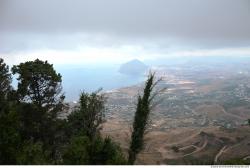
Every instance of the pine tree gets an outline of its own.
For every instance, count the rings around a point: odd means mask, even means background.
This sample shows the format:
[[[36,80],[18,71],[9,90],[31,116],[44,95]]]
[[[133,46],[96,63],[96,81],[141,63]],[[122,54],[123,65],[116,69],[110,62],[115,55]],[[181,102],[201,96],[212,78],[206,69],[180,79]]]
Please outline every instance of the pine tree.
[[[101,128],[101,124],[103,123],[105,108],[105,103],[106,97],[102,94],[100,94],[100,90],[97,91],[92,93],[91,94],[83,92],[81,93],[80,98],[79,104],[80,104],[79,108],[73,112],[68,116],[69,126],[70,124],[72,134],[77,135],[82,135],[87,136],[91,139],[99,135],[99,131]]]
[[[105,107],[105,96],[98,91],[89,94],[84,92],[80,95],[79,108],[77,109],[68,116],[69,134],[70,140],[69,144],[66,148],[63,155],[63,160],[64,164],[76,164],[99,165],[114,165],[126,164],[127,162],[121,151],[120,147],[109,138],[108,137],[104,138],[100,135],[101,124],[103,123]]]
[[[14,65],[12,69],[13,75],[17,74],[19,75],[17,79],[19,83],[18,84],[18,90],[17,90],[20,100],[24,102],[31,102],[40,108],[46,108],[46,110],[52,111],[61,107],[62,102],[65,96],[61,93],[62,91],[62,87],[61,85],[62,79],[61,75],[56,73],[54,69],[52,64],[49,64],[46,60],[45,62],[38,59],[34,61],[28,61],[15,66]]]
[[[7,104],[7,100],[10,92],[11,90],[11,85],[10,85],[12,80],[11,78],[11,74],[9,72],[9,67],[5,64],[3,59],[1,57],[0,59],[0,111],[1,111],[5,108]]]
[[[42,61],[38,59],[34,61],[28,61],[12,67],[12,71],[13,75],[18,75],[18,82],[17,95],[19,103],[18,113],[20,114],[20,119],[22,123],[22,135],[24,140],[34,140],[34,143],[39,142],[43,142],[43,148],[51,151],[51,156],[52,160],[57,160],[58,149],[60,145],[57,141],[58,133],[58,123],[60,119],[58,118],[58,114],[63,111],[64,105],[63,101],[64,99],[64,94],[62,94],[62,87],[61,85],[62,79],[61,75],[54,70],[53,65],[48,63],[47,61]]]
[[[9,67],[5,64],[3,59],[0,58],[0,164],[16,164],[16,158],[17,154],[16,149],[20,147],[21,145],[21,138],[20,134],[18,130],[20,126],[19,118],[17,113],[15,104],[12,103],[9,98],[10,94],[12,90],[11,83],[11,75],[9,72]]]

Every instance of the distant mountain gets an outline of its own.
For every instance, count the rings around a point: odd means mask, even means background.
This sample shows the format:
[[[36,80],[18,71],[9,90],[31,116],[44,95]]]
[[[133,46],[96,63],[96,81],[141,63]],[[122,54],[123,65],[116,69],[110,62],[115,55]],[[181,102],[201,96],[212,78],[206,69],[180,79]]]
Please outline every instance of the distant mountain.
[[[132,60],[124,64],[122,64],[119,70],[120,73],[133,76],[137,75],[136,76],[144,74],[148,68],[149,67],[142,62],[136,59],[135,59],[133,60]]]

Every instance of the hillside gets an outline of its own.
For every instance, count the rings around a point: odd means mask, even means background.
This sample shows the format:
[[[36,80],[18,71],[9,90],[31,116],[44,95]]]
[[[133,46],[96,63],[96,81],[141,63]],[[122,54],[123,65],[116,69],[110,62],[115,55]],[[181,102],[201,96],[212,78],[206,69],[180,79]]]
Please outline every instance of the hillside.
[[[155,107],[151,115],[151,127],[149,127],[144,150],[140,155],[137,164],[203,164],[220,163],[229,159],[238,158],[243,158],[247,159],[250,154],[250,127],[246,125],[246,119],[250,117],[250,108],[248,91],[250,80],[248,73],[242,74],[240,69],[233,65],[232,66],[214,69],[213,67],[207,67],[207,69],[196,67],[177,68],[167,67],[156,68],[156,74],[163,79],[158,85],[158,89],[165,87],[169,88],[159,96],[156,101],[161,100],[158,106]],[[107,134],[115,139],[119,142],[125,151],[128,149],[130,133],[130,128],[135,110],[136,97],[143,87],[142,83],[134,86],[118,89],[108,93],[108,104],[107,123],[104,124],[103,134]]]

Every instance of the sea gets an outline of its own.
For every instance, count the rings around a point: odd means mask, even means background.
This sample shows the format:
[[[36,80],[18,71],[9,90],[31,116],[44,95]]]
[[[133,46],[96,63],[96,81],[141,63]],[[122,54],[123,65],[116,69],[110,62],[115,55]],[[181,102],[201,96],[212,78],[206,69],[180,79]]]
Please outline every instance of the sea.
[[[119,66],[115,66],[93,67],[71,67],[73,66],[66,67],[58,66],[60,67],[55,67],[56,71],[62,75],[62,79],[63,93],[64,91],[66,97],[65,100],[71,102],[78,101],[80,93],[84,91],[85,92],[93,92],[101,88],[104,90],[102,91],[108,91],[137,84],[142,82],[146,79],[144,75],[137,76],[139,75],[131,75],[121,74],[119,71]]]

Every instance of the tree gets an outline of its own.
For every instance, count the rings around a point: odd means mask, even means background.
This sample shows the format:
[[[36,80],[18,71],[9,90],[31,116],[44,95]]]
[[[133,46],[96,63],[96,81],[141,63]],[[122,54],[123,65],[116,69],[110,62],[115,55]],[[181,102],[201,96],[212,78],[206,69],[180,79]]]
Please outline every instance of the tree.
[[[89,137],[85,136],[76,136],[71,139],[70,143],[66,148],[63,155],[63,163],[67,165],[123,165],[127,163],[127,162],[121,151],[120,147],[116,144],[109,138],[104,139],[99,136],[97,137],[92,141],[90,141]]]
[[[62,83],[61,75],[56,73],[54,69],[52,64],[50,64],[46,61],[44,62],[38,59],[34,60],[36,61],[29,61],[18,65],[13,67],[12,70],[13,74],[19,74],[19,77],[16,79],[19,81],[18,85],[18,89],[17,91],[21,101],[27,102],[31,102],[41,108],[45,108],[48,110],[53,111],[53,110],[57,111],[63,106],[61,106],[63,99],[64,101],[64,96],[61,92],[62,90],[61,81]]]
[[[43,145],[41,142],[37,142],[35,143],[31,140],[27,141],[25,141],[22,145],[20,152],[16,152],[18,153],[17,158],[17,164],[22,165],[44,165],[49,164],[48,154],[47,152],[43,150]]]
[[[71,134],[67,136],[71,138],[71,139],[63,154],[63,160],[65,164],[78,164],[99,165],[103,165],[110,164],[108,165],[117,164],[127,164],[126,160],[121,151],[120,147],[116,144],[109,138],[103,139],[100,135],[101,124],[103,123],[105,107],[105,103],[106,97],[102,94],[100,94],[100,90],[90,94],[84,92],[80,95],[79,108],[73,112],[68,116],[68,129]]]
[[[9,67],[5,64],[3,59],[1,57],[0,59],[0,114],[1,112],[4,108],[5,108],[7,104],[7,100],[11,89],[11,85],[10,85],[12,81],[11,76],[11,74],[9,72]]]
[[[146,82],[143,94],[143,96],[138,95],[138,100],[137,105],[136,112],[134,117],[132,134],[131,136],[131,140],[129,152],[129,156],[128,160],[129,164],[134,164],[137,155],[143,148],[143,146],[144,140],[143,140],[146,128],[147,128],[149,120],[149,116],[151,109],[151,103],[154,98],[156,94],[152,94],[153,89],[157,83],[157,80],[155,83],[155,78],[154,74],[150,73]]]
[[[91,140],[95,137],[99,135],[99,132],[101,128],[101,124],[103,121],[104,117],[105,105],[104,107],[106,97],[102,94],[100,94],[100,90],[90,94],[85,92],[81,93],[80,98],[80,104],[79,109],[71,113],[68,117],[69,124],[71,128],[71,132],[75,134],[75,135],[79,135],[79,134],[88,136]]]
[[[94,145],[95,153],[91,155],[95,157],[92,158],[92,164],[101,165],[125,165],[127,164],[127,160],[125,158],[119,145],[112,141],[112,139],[108,137],[104,138],[104,139],[100,137],[95,141]],[[98,144],[100,145],[95,145]]]
[[[28,140],[33,139],[34,143],[39,142],[43,142],[43,149],[49,150],[51,153],[51,158],[57,161],[58,146],[60,146],[57,141],[58,139],[58,123],[60,119],[58,119],[58,113],[63,111],[64,106],[63,101],[65,96],[61,93],[62,89],[61,82],[62,82],[61,75],[56,73],[54,69],[52,64],[37,59],[34,61],[29,61],[12,67],[12,71],[13,75],[18,74],[18,86],[17,93],[19,101],[19,112],[22,124],[22,135],[24,140]]]
[[[8,66],[4,63],[4,60],[0,58],[0,131],[0,164],[15,164],[16,162],[16,150],[20,147],[21,141],[21,137],[19,131],[20,124],[18,115],[15,108],[15,104],[12,103],[9,99],[10,93],[12,89],[10,84],[12,80],[11,77]]]
[[[17,159],[16,161],[17,155],[17,150],[21,148],[22,146],[21,135],[19,130],[20,126],[20,121],[17,113],[14,109],[10,109],[10,110],[0,115],[0,161],[0,165],[3,164],[12,165],[17,163]]]
[[[71,139],[70,143],[66,148],[63,155],[63,163],[67,165],[85,165],[89,164],[90,160],[88,150],[90,143],[89,138],[85,136],[76,136]]]
[[[67,120],[59,119],[57,113],[62,111],[64,106],[63,101],[64,97],[61,93],[61,76],[55,72],[52,65],[42,61],[38,60],[22,63],[12,68],[12,74],[18,74],[18,86],[17,91],[13,90],[10,85],[11,81],[11,75],[9,74],[8,67],[1,58],[0,63],[0,117],[0,164],[26,164],[24,165],[36,164],[127,164],[126,160],[121,151],[120,147],[109,138],[102,138],[100,134],[101,124],[103,123],[105,107],[105,96],[98,91],[90,94],[83,92],[80,97],[80,107],[70,115]],[[13,99],[13,95],[16,95],[16,99]]]
[[[46,127],[51,127],[50,122],[57,121],[58,113],[63,111],[64,103],[63,105],[64,95],[61,93],[62,89],[61,82],[62,82],[60,74],[57,74],[53,67],[54,66],[46,61],[44,62],[40,60],[36,59],[35,61],[30,61],[20,64],[16,66],[13,66],[12,71],[14,75],[17,74],[19,75],[17,79],[18,81],[18,86],[17,93],[19,97],[19,101],[24,103],[23,107],[23,115],[25,115],[24,120],[29,118],[34,121],[29,121],[32,122],[37,121],[45,127],[39,129],[41,130]]]

